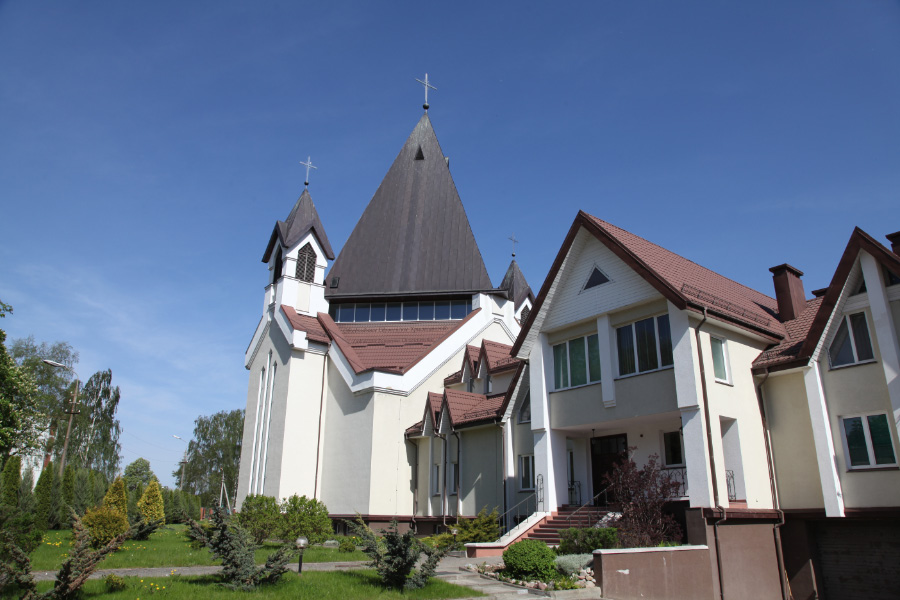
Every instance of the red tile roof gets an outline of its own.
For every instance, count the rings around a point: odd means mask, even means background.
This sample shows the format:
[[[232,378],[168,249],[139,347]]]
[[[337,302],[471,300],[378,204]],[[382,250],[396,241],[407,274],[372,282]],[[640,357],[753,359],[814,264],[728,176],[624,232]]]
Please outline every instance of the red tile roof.
[[[510,355],[513,346],[488,340],[484,340],[482,345],[484,353],[483,356],[487,359],[489,372],[497,372],[516,368],[520,360]]]
[[[391,373],[404,374],[480,310],[476,309],[461,321],[427,321],[360,323],[335,323],[327,314],[319,313],[318,318],[325,330],[341,350],[357,373],[374,370]]]
[[[798,358],[801,349],[809,333],[817,313],[823,301],[821,296],[808,301],[804,310],[797,318],[784,323],[787,334],[784,340],[761,353],[753,362],[753,369],[761,369]]]
[[[293,329],[306,332],[308,340],[321,343],[328,344],[330,341],[328,336],[321,324],[315,317],[300,315],[296,312],[294,308],[287,305],[281,305],[281,309],[289,321]]]

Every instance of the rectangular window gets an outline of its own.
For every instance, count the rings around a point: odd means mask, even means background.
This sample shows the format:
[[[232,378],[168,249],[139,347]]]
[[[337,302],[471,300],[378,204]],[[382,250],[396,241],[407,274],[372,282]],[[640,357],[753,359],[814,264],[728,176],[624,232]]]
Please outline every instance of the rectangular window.
[[[354,320],[355,304],[349,304],[347,305],[340,305],[338,308],[338,322],[351,322]]]
[[[436,301],[435,304],[435,320],[446,320],[450,318],[450,301]]]
[[[433,496],[440,495],[441,491],[440,472],[440,464],[433,464],[431,474],[431,492]]]
[[[386,306],[386,321],[400,321],[402,318],[402,312],[401,303],[388,303]]]
[[[357,304],[355,314],[355,321],[360,322],[368,322],[370,318],[370,304]]]
[[[531,419],[530,393],[526,393],[526,396],[521,407],[519,411],[518,419],[518,423],[529,423]]]
[[[597,333],[589,336],[577,338],[554,346],[554,385],[556,390],[583,385],[600,381],[601,376],[599,344]]]
[[[617,345],[620,376],[656,370],[673,364],[671,337],[668,315],[662,315],[658,317],[645,319],[617,328]]]
[[[408,321],[413,321],[419,319],[418,302],[405,302],[403,305],[403,320]]]
[[[457,495],[458,483],[458,467],[457,463],[450,462],[452,463],[448,463],[448,483],[449,487],[448,494],[451,495]]]
[[[434,320],[434,302],[419,302],[419,320]]]
[[[534,455],[520,455],[519,459],[520,473],[520,491],[530,491],[535,489]]]
[[[669,467],[684,466],[684,463],[681,431],[663,433],[664,457],[664,466]]]
[[[721,382],[730,383],[730,370],[728,367],[728,355],[725,340],[714,337],[710,337],[715,379]]]
[[[600,353],[598,335],[594,334],[587,337],[588,364],[589,370],[589,378],[591,382],[597,382],[601,380]]]
[[[857,469],[887,466],[895,466],[897,462],[890,431],[889,419],[885,413],[843,417],[841,421],[844,437],[845,448],[847,456],[848,468]]]
[[[385,321],[385,304],[383,303],[371,304],[371,321],[376,322]]]
[[[555,389],[560,389],[569,387],[568,367],[568,356],[565,344],[560,344],[553,347],[554,357],[554,383]]]
[[[843,317],[833,340],[829,348],[829,358],[832,367],[847,365],[875,359],[866,320],[865,313],[860,312]]]
[[[571,386],[577,386],[587,384],[587,373],[586,352],[584,338],[577,338],[568,342],[569,364],[570,368]]]
[[[467,302],[463,300],[457,300],[451,302],[451,319],[463,319],[468,313],[467,308]]]

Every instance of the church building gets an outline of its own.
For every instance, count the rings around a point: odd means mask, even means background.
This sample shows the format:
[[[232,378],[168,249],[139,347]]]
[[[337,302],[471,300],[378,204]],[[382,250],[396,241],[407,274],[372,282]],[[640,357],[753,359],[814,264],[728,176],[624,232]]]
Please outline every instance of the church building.
[[[483,508],[502,510],[506,502],[502,471],[504,447],[511,446],[513,433],[505,425],[516,401],[505,392],[521,363],[508,354],[535,297],[514,259],[498,287],[492,284],[427,111],[415,126],[339,254],[335,255],[307,188],[284,221],[277,221],[262,258],[269,270],[262,315],[244,359],[250,374],[238,492],[238,506],[248,494],[263,494],[281,499],[296,493],[324,501],[334,519],[354,517],[358,513],[369,522],[381,524],[395,519],[424,533],[458,515],[474,515]],[[489,465],[498,472],[483,477],[481,465]]]

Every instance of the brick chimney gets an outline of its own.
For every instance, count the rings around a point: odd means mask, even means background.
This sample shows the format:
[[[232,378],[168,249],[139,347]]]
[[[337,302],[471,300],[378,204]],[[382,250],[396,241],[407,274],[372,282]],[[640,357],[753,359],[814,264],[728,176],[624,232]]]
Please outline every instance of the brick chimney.
[[[886,237],[890,242],[892,251],[896,254],[900,255],[900,231],[889,234],[887,234]]]
[[[806,302],[802,280],[803,272],[786,263],[769,269],[773,274],[775,293],[778,306],[779,316],[782,321],[786,321],[794,319],[802,313],[806,306]]]

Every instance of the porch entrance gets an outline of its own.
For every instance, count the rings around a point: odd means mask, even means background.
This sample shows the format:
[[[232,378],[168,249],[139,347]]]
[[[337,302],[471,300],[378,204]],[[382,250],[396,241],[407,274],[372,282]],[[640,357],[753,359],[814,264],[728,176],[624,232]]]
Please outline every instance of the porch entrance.
[[[604,476],[611,471],[615,463],[619,461],[627,451],[627,434],[619,434],[615,435],[591,438],[591,459],[592,479],[594,494],[600,493],[607,485],[604,481]],[[603,505],[615,500],[611,498],[605,499],[601,497],[595,500],[595,504]]]

